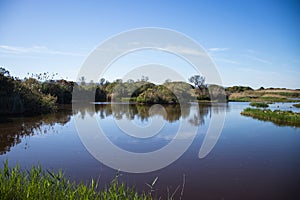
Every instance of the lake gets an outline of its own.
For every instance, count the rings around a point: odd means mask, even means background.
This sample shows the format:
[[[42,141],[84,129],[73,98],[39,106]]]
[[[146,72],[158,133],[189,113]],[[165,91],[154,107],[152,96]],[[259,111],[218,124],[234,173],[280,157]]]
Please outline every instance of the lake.
[[[118,175],[120,181],[124,181],[129,185],[135,185],[138,191],[150,191],[146,183],[151,184],[157,176],[153,194],[165,199],[168,194],[173,195],[177,200],[183,194],[183,199],[300,199],[300,128],[276,125],[271,122],[261,121],[240,115],[240,113],[244,108],[249,107],[249,103],[231,102],[227,104],[198,104],[150,106],[120,103],[97,103],[75,108],[71,106],[66,106],[58,113],[33,117],[16,118],[11,122],[0,124],[0,161],[4,162],[7,158],[11,166],[19,163],[23,169],[28,169],[33,165],[41,165],[46,169],[55,170],[62,169],[65,175],[73,180],[87,182],[92,178],[99,179],[102,188]],[[91,155],[91,148],[86,148],[85,137],[93,139],[94,127],[86,123],[86,132],[78,134],[78,120],[88,122],[94,118],[112,144],[128,152],[139,154],[156,151],[170,144],[183,123],[190,130],[196,131],[191,143],[179,158],[165,167],[157,170],[145,173],[130,173],[111,168],[96,159],[97,155]],[[203,143],[213,115],[226,114],[225,121],[222,131],[211,151],[203,158],[198,158],[199,150]],[[269,105],[271,109],[292,110],[300,113],[300,108],[293,108],[291,103],[277,103]],[[144,131],[135,133],[140,135],[132,135],[124,134],[126,127],[132,127],[133,125]],[[117,161],[123,159],[108,152],[100,146],[100,154],[110,155],[112,160]],[[141,164],[128,161],[128,166],[133,168]],[[187,134],[178,141],[187,141],[191,136]]]

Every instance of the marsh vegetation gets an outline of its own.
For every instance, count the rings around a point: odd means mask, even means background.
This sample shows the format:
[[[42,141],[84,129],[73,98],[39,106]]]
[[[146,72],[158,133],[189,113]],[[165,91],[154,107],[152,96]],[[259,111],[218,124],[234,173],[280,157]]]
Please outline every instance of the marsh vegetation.
[[[261,108],[265,108],[269,107],[267,103],[261,102],[252,102],[251,101],[250,106]]]
[[[246,108],[240,113],[243,115],[252,117],[256,119],[267,121],[270,121],[278,125],[282,125],[295,126],[300,127],[300,113],[289,111],[275,110],[273,111],[269,109],[262,109]]]
[[[80,182],[78,184],[66,178],[61,170],[57,172],[47,170],[43,170],[41,166],[33,167],[28,170],[21,170],[19,165],[12,167],[8,167],[8,161],[6,161],[0,171],[0,200],[20,200],[43,199],[69,200],[78,199],[118,199],[123,200],[127,199],[138,200],[152,200],[151,193],[143,193],[139,194],[136,192],[134,187],[128,187],[123,183],[119,183],[117,175],[105,188],[100,190],[98,186],[100,181],[92,179],[89,183]]]

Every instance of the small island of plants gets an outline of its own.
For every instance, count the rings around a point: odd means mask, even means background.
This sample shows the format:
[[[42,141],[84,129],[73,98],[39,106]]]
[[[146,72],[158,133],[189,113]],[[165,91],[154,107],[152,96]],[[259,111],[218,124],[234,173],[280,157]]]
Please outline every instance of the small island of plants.
[[[270,121],[278,125],[286,125],[300,127],[300,113],[289,111],[275,110],[273,111],[269,109],[248,108],[247,108],[241,112],[242,115],[247,116],[253,117],[253,118],[266,121]]]
[[[300,104],[293,104],[294,107],[299,108],[300,108]]]
[[[270,106],[266,103],[262,102],[252,102],[251,101],[250,106],[261,108],[266,108]]]

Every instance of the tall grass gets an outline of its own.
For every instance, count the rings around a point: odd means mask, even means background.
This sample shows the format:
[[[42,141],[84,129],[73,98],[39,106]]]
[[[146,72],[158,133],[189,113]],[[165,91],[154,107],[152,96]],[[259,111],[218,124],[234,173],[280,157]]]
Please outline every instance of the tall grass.
[[[298,113],[290,111],[286,111],[276,110],[272,111],[269,109],[262,109],[264,110],[251,108],[245,108],[241,113],[242,115],[249,116],[253,117],[253,118],[262,120],[266,121],[270,121],[278,125],[284,125],[295,126],[300,127],[300,113]]]
[[[77,184],[64,177],[62,171],[55,173],[52,171],[43,171],[41,167],[33,167],[29,170],[21,172],[19,164],[11,168],[8,167],[8,160],[4,164],[3,169],[0,169],[0,200],[22,200],[37,199],[45,200],[50,199],[61,200],[82,199],[86,200],[91,199],[129,200],[145,200],[152,199],[151,195],[144,193],[138,194],[133,187],[128,187],[124,184],[118,182],[116,177],[106,188],[99,192],[98,182],[92,179],[89,185],[86,185],[82,183]]]

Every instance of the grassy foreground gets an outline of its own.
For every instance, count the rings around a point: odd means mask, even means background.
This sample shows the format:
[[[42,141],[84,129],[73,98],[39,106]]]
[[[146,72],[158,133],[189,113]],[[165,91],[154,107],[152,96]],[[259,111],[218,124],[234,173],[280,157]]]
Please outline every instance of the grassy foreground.
[[[253,118],[262,120],[266,121],[270,121],[278,125],[284,125],[295,126],[300,127],[300,113],[298,113],[290,111],[286,111],[276,110],[272,111],[269,109],[261,109],[247,108],[243,110],[241,113],[242,115],[249,116],[253,117]]]
[[[98,183],[92,180],[90,184],[86,185],[82,183],[76,184],[65,178],[62,172],[55,173],[50,171],[44,172],[40,166],[36,167],[32,167],[30,171],[21,171],[19,165],[12,168],[8,168],[8,162],[4,163],[3,169],[0,169],[0,200],[7,200],[39,199],[43,200],[52,199],[58,200],[75,199],[99,199],[122,200],[129,200],[152,199],[151,194],[138,194],[134,188],[130,188],[122,183],[118,183],[117,178],[112,181],[111,184],[101,191],[97,191]]]

